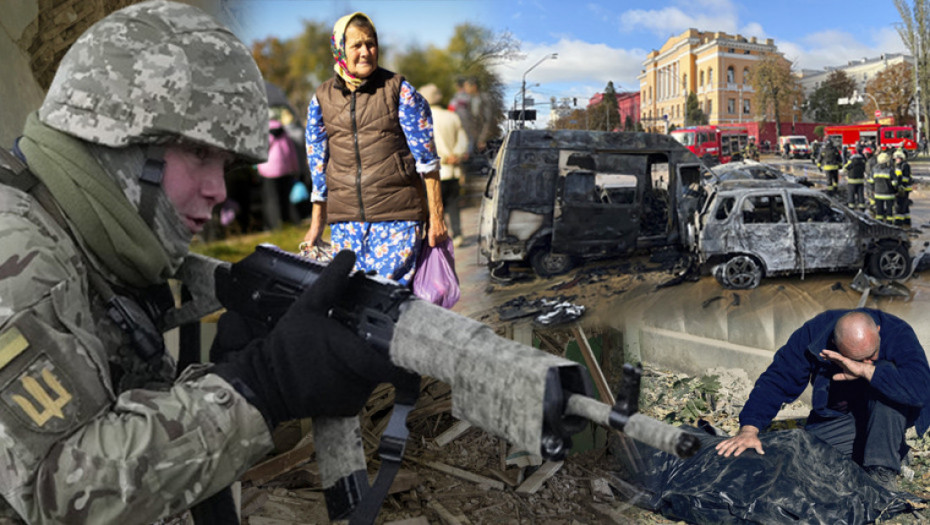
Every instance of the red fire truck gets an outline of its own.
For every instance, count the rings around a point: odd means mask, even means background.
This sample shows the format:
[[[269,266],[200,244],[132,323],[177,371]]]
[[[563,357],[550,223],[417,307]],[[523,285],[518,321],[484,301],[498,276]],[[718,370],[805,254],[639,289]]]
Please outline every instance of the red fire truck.
[[[916,155],[918,146],[916,142],[913,128],[909,126],[898,126],[870,123],[839,126],[828,126],[824,128],[824,134],[827,139],[833,141],[839,148],[848,147],[850,152],[854,152],[856,144],[861,140],[867,143],[874,141],[877,149],[896,149],[902,146],[909,157]]]
[[[682,128],[674,130],[670,134],[673,138],[685,146],[707,164],[726,163],[730,162],[734,153],[741,153],[748,142],[748,132],[746,128],[732,127],[721,127],[709,125]]]

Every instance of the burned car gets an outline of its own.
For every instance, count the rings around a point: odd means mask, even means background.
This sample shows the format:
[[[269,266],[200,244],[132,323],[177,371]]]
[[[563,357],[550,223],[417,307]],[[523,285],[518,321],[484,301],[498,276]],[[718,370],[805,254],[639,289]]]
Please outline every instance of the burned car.
[[[690,232],[694,239],[698,257],[705,270],[710,270],[720,284],[727,288],[744,289],[757,287],[762,277],[782,274],[861,269],[880,279],[899,279],[909,276],[911,263],[909,239],[905,230],[878,222],[864,215],[848,210],[843,204],[823,193],[798,184],[782,181],[745,180],[720,182],[713,187],[701,212],[695,216]]]
[[[705,178],[705,182],[710,183],[731,180],[781,180],[798,183],[807,186],[813,185],[806,176],[798,176],[779,170],[775,167],[768,164],[752,161],[738,161],[711,167]]]
[[[628,254],[640,248],[674,245],[685,247],[688,220],[700,207],[704,190],[701,183],[702,167],[695,155],[669,136],[654,134],[559,130],[514,130],[507,135],[494,161],[482,200],[479,223],[479,251],[488,261],[492,276],[499,277],[511,262],[528,262],[540,277],[564,273],[584,259]]]

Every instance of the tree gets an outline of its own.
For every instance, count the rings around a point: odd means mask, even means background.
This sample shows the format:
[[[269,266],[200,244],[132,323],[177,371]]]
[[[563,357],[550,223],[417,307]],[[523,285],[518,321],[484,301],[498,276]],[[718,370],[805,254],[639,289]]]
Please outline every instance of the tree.
[[[295,38],[283,41],[274,37],[252,43],[252,54],[264,78],[284,90],[290,102],[298,111],[305,110],[316,87],[324,80],[332,75],[332,58],[329,41],[331,34],[330,29],[321,23],[305,21],[303,31]]]
[[[519,43],[507,32],[496,34],[485,28],[466,23],[457,25],[446,49],[431,47],[425,49],[416,47],[397,53],[393,66],[394,70],[402,74],[416,87],[431,82],[436,84],[443,93],[446,101],[455,93],[455,80],[460,77],[474,77],[484,95],[483,101],[491,104],[492,109],[489,113],[495,116],[491,127],[498,130],[506,107],[503,100],[504,88],[499,76],[494,72],[494,66],[506,60],[514,58],[519,51]]]
[[[759,114],[763,115],[763,120],[770,110],[775,117],[777,136],[782,134],[781,126],[782,115],[790,114],[795,106],[799,107],[802,94],[799,79],[792,73],[792,64],[779,53],[771,53],[763,56],[751,72],[751,79],[755,94],[754,106],[761,109]]]
[[[833,70],[821,86],[814,90],[808,99],[808,111],[815,121],[837,123],[845,123],[862,117],[861,105],[857,104],[849,105],[838,105],[838,99],[851,97],[856,88],[855,82],[842,70]]]
[[[889,67],[876,75],[873,79],[869,81],[865,89],[870,94],[874,96],[878,104],[878,108],[875,107],[875,102],[869,97],[863,109],[867,115],[871,115],[880,108],[885,113],[891,113],[898,124],[911,123],[911,106],[914,101],[914,77],[913,68],[908,64],[903,62]]]
[[[624,123],[623,130],[626,132],[630,132],[635,131],[635,125],[632,116],[628,114],[625,118]]]
[[[904,0],[893,0],[903,22],[896,26],[901,40],[915,58],[917,63],[917,89],[919,113],[924,122],[923,133],[927,132],[930,127],[930,114],[928,114],[928,91],[930,91],[930,39],[926,35],[930,34],[930,0],[913,0],[913,7],[909,6]]]
[[[685,126],[700,125],[706,125],[709,121],[707,116],[703,111],[695,93],[693,91],[689,91],[686,101],[685,110]]]

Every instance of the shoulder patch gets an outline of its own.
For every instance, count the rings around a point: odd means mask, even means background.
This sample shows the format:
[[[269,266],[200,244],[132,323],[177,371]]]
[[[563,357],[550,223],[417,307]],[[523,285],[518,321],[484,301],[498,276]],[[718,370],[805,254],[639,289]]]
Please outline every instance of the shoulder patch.
[[[29,343],[27,340],[16,326],[13,326],[0,334],[0,370],[7,366],[13,359],[19,355],[29,347]]]
[[[9,410],[34,431],[58,433],[68,429],[73,423],[79,412],[77,403],[73,396],[74,388],[68,376],[59,371],[48,357],[41,354],[17,376],[5,386],[0,397]]]

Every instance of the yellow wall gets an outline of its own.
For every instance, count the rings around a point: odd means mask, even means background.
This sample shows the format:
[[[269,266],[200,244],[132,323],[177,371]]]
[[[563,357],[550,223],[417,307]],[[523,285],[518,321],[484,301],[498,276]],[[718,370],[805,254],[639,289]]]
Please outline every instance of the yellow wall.
[[[756,113],[751,100],[754,93],[749,76],[754,65],[763,55],[778,52],[771,38],[764,41],[720,32],[702,32],[695,29],[690,29],[679,35],[668,39],[662,47],[649,53],[640,76],[641,100],[641,116],[646,130],[665,132],[664,115],[668,115],[668,124],[677,127],[684,126],[685,108],[688,92],[696,92],[700,106],[708,116],[710,124],[748,122],[756,119]],[[749,101],[748,113],[744,109],[744,101]],[[728,78],[728,68],[732,68],[732,78]]]

